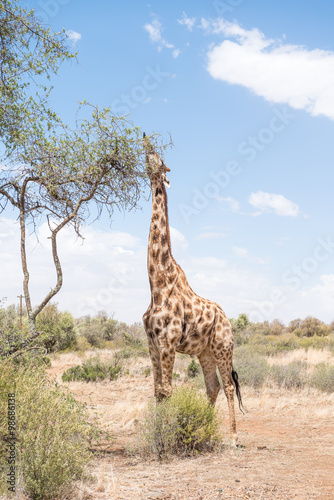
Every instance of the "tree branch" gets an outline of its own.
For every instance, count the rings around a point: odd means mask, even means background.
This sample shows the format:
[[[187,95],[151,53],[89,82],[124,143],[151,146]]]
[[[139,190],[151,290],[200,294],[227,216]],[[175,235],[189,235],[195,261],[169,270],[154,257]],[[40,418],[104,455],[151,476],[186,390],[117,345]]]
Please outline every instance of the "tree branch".
[[[57,277],[57,282],[54,288],[53,287],[40,304],[33,310],[29,316],[31,320],[35,320],[37,316],[50,301],[60,290],[62,286],[63,282],[63,274],[61,265],[60,260],[58,255],[57,242],[57,236],[60,230],[64,227],[70,222],[77,216],[79,210],[83,203],[88,202],[93,198],[105,173],[107,169],[103,167],[99,176],[94,183],[91,191],[89,195],[83,196],[79,199],[74,210],[66,217],[64,219],[56,228],[52,230],[50,224],[49,226],[52,233],[51,237],[52,249],[52,253],[54,264],[56,269]]]
[[[17,208],[19,208],[19,202],[15,201],[14,199],[9,193],[2,189],[0,189],[0,194],[4,196],[9,200],[11,204]]]
[[[29,274],[26,253],[26,237],[25,214],[25,196],[27,184],[31,181],[38,180],[38,178],[32,176],[26,178],[23,183],[21,188],[20,195],[19,206],[20,214],[19,221],[20,219],[21,241],[21,258],[22,266],[24,277],[23,284],[23,288],[28,316],[30,320],[32,309],[29,288]]]

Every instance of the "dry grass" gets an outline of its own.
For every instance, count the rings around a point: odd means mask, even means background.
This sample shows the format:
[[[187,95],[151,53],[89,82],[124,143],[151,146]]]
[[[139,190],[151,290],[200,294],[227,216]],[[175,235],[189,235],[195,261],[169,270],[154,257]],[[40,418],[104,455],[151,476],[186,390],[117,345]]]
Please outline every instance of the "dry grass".
[[[312,441],[312,453],[318,453],[318,464],[322,463],[321,453],[329,438],[325,437],[318,442],[318,433],[322,432],[323,426],[329,428],[333,413],[334,394],[328,394],[309,387],[296,390],[266,386],[257,390],[246,386],[241,387],[244,404],[250,412],[243,416],[237,410],[237,419],[241,443],[247,447],[245,451],[240,450],[235,454],[226,450],[220,455],[189,460],[175,461],[163,468],[155,464],[126,456],[126,449],[136,442],[136,421],[141,419],[153,394],[153,375],[145,377],[144,370],[151,367],[150,358],[129,358],[124,360],[124,366],[130,374],[114,381],[92,383],[74,382],[66,384],[79,400],[88,403],[91,412],[97,411],[101,427],[109,430],[114,438],[111,445],[106,443],[106,449],[111,446],[112,453],[96,459],[90,470],[96,480],[79,482],[76,486],[75,494],[68,498],[80,500],[91,498],[97,499],[160,498],[183,499],[187,498],[202,499],[217,498],[217,478],[224,487],[224,496],[233,499],[244,498],[246,485],[256,484],[259,489],[251,498],[261,498],[263,484],[269,487],[266,499],[283,498],[297,498],[304,499],[302,490],[299,496],[276,496],[276,485],[281,483],[281,462],[291,461],[291,470],[298,470],[299,483],[294,483],[294,477],[289,482],[290,491],[298,491],[306,484],[316,492],[318,487],[319,479],[312,483],[308,482],[307,458],[309,454],[309,446]],[[297,349],[268,359],[270,364],[287,364],[293,361],[306,361],[309,369],[322,362],[334,362],[329,350]],[[58,356],[52,356],[52,367],[47,371],[60,378],[64,370],[81,362],[82,358],[76,353],[65,353]],[[222,416],[221,427],[224,441],[228,442],[229,425],[226,399],[222,390],[217,401],[218,412]],[[174,387],[182,383],[191,358],[187,356],[177,356],[174,371],[181,374],[181,381],[173,381]],[[112,350],[100,351],[100,358],[105,360],[112,356]],[[328,479],[327,460],[320,472]],[[98,350],[86,351],[85,358],[95,356]],[[221,471],[218,479],[212,464]],[[259,443],[268,451],[257,451]],[[243,482],[233,484],[232,476]],[[302,441],[308,432],[310,437]],[[203,482],[199,486],[199,478],[203,478]],[[271,480],[267,471],[270,466]]]
[[[319,416],[325,417],[329,417],[333,414],[334,394],[328,394],[313,388],[305,387],[298,390],[291,390],[284,388],[270,387],[264,387],[257,391],[250,387],[244,387],[242,391],[243,400],[247,409],[253,412],[270,413],[274,415],[280,415],[282,411],[295,414],[297,418],[304,419],[305,417],[310,418],[315,418]],[[223,405],[225,410],[224,402],[219,397],[218,404]]]
[[[291,362],[299,361],[303,361],[312,366],[322,363],[327,363],[334,364],[334,357],[328,349],[318,349],[310,348],[308,349],[298,349],[286,352],[276,356],[272,356],[267,358],[269,364],[276,364],[285,365]]]

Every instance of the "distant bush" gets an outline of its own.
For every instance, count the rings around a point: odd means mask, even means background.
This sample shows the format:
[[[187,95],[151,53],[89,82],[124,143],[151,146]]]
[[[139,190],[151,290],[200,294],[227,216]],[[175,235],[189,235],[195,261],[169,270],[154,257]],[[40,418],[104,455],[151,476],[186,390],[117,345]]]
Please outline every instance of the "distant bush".
[[[148,347],[146,337],[140,336],[140,333],[142,333],[141,328],[139,331],[133,328],[130,328],[130,332],[126,331],[123,331],[121,341],[125,346],[124,351],[126,351],[128,355],[127,357],[139,356],[143,356],[145,357],[149,356]]]
[[[197,376],[200,372],[201,374],[201,368],[199,364],[193,359],[189,365],[188,366],[187,370],[187,374],[189,378],[193,378]]]
[[[311,348],[322,349],[330,345],[331,338],[328,336],[320,337],[316,335],[315,335],[311,337],[303,337],[299,338],[298,342],[300,347],[306,349]]]
[[[292,333],[293,333],[294,331],[295,335],[297,330],[301,332],[300,327],[302,320],[299,318],[298,318],[291,321],[290,322],[287,328],[287,332]]]
[[[318,389],[329,393],[334,392],[334,366],[325,363],[321,363],[315,367],[315,369],[311,376],[309,381],[310,385]]]
[[[206,396],[191,386],[187,385],[175,389],[171,397],[159,404],[151,403],[140,427],[140,434],[139,438],[140,446],[138,450],[142,455],[155,456],[161,460],[169,458],[173,455],[184,456],[211,450],[220,443],[219,429],[219,422],[217,411],[209,402]]]
[[[270,330],[270,335],[280,335],[285,331],[285,327],[283,323],[278,319],[274,319],[270,324],[269,326]]]
[[[328,346],[333,356],[334,354],[334,334],[332,333],[329,338]]]
[[[306,362],[295,361],[297,362],[291,362],[285,365],[273,365],[270,370],[270,375],[275,384],[281,387],[284,387],[289,389],[294,388],[300,388],[306,385],[308,378],[306,374]]]
[[[238,347],[235,351],[234,358],[234,366],[238,374],[240,383],[256,388],[261,387],[266,380],[269,374],[269,365],[264,356],[259,355],[251,346],[247,345]]]
[[[325,323],[318,319],[310,316],[309,316],[304,319],[304,320],[300,322],[299,329],[300,330],[302,335],[307,337],[311,337],[315,335],[321,336],[325,336],[330,334],[331,333],[330,329]]]
[[[73,316],[68,312],[60,312],[56,303],[52,303],[45,306],[43,310],[39,314],[36,319],[36,325],[37,331],[43,332],[41,339],[45,348],[46,348],[48,353],[69,348],[73,348],[76,340],[76,333],[74,328],[75,324]]]
[[[120,322],[108,317],[107,313],[100,311],[95,317],[87,316],[80,319],[76,328],[77,335],[85,338],[93,347],[102,348],[128,348],[130,356],[139,355],[148,355],[148,351],[145,332],[143,326],[137,322],[132,325],[128,325],[124,322]]]
[[[0,299],[0,331],[7,331],[12,330],[19,331],[20,329],[19,324],[20,326],[20,314],[19,307],[13,304],[6,307],[4,307],[5,299]],[[23,307],[22,328],[22,333],[28,333],[28,320],[26,312],[25,307]]]
[[[232,327],[233,333],[236,333],[245,330],[246,328],[250,323],[248,316],[245,314],[243,313],[239,315],[237,319],[231,318],[230,321]]]
[[[255,351],[261,355],[270,356],[277,354],[281,352],[287,351],[295,349],[299,347],[299,339],[293,334],[289,333],[285,333],[280,335],[262,335],[258,334],[250,340],[249,345],[254,348]]]
[[[62,379],[64,382],[77,381],[94,382],[103,380],[107,378],[111,380],[116,380],[121,375],[122,367],[118,356],[114,356],[110,362],[106,363],[100,360],[99,356],[95,356],[94,358],[90,358],[79,365],[72,367],[64,372],[62,375]]]
[[[89,450],[92,439],[98,438],[98,432],[88,421],[88,414],[85,406],[76,401],[65,389],[54,382],[48,380],[42,368],[34,366],[19,367],[8,363],[0,368],[0,462],[7,465],[8,428],[7,415],[7,393],[15,393],[16,413],[16,462],[18,475],[17,480],[27,496],[36,500],[49,500],[59,498],[69,489],[71,482],[81,478],[91,457]],[[7,488],[5,475],[8,471],[6,465],[0,469],[0,494],[5,492],[1,488]]]
[[[87,341],[86,337],[82,336],[78,336],[76,339],[75,346],[75,350],[83,352],[92,348],[92,345]]]

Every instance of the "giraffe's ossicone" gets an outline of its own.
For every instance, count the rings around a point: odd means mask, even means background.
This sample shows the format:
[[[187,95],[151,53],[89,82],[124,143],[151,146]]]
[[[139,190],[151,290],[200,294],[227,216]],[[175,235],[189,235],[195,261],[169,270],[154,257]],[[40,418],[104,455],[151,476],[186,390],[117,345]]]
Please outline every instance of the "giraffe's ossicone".
[[[232,444],[236,444],[237,438],[234,403],[234,391],[236,390],[241,409],[242,405],[237,375],[233,368],[232,360],[233,350],[233,332],[229,321],[221,307],[217,304],[199,296],[191,289],[184,272],[174,259],[171,252],[171,247],[168,216],[166,186],[171,187],[166,175],[170,170],[153,148],[148,138],[143,138],[146,153],[147,171],[150,179],[152,195],[152,215],[149,235],[147,264],[151,293],[151,302],[143,317],[144,326],[147,334],[150,355],[153,367],[155,394],[158,401],[171,395],[173,369],[176,352],[197,355],[203,371],[207,393],[211,403],[215,404],[220,388],[220,384],[217,375],[217,367],[220,373],[229,408],[231,439]]]

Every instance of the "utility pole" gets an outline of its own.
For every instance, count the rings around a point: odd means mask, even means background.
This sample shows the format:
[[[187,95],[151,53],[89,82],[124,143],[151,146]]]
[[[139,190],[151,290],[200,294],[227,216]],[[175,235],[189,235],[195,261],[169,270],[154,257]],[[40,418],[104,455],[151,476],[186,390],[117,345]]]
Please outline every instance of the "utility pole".
[[[20,329],[22,332],[22,302],[23,296],[22,294],[19,296],[17,297],[20,298]]]

